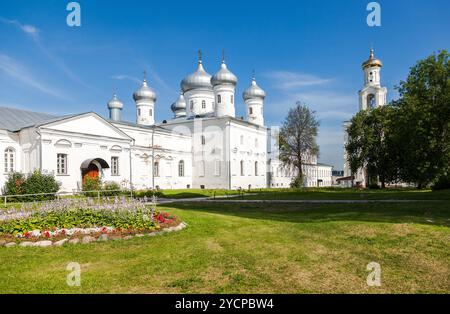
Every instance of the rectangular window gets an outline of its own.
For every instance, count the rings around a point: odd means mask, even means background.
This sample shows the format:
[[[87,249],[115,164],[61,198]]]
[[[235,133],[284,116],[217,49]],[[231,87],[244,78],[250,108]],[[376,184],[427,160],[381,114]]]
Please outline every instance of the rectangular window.
[[[111,160],[111,175],[119,175],[119,157],[112,157]]]
[[[220,176],[221,174],[221,164],[220,160],[216,160],[215,163],[214,172],[215,176]]]
[[[57,154],[57,174],[60,175],[66,175],[67,173],[67,154]]]
[[[170,162],[166,162],[166,168],[167,170],[166,177],[172,177],[172,163]]]
[[[159,162],[155,162],[154,165],[154,170],[153,168],[154,173],[154,177],[158,177],[160,176],[159,169]]]

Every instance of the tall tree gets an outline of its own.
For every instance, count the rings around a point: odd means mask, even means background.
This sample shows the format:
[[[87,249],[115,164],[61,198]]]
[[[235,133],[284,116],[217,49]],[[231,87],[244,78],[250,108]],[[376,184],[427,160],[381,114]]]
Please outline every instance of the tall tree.
[[[310,162],[313,157],[319,155],[319,147],[316,140],[320,123],[318,121],[316,117],[315,111],[310,110],[308,107],[300,102],[297,102],[295,106],[288,111],[288,114],[279,132],[279,157],[284,166],[294,167],[298,175],[294,181],[299,184],[303,184],[303,165]]]
[[[360,169],[364,169],[366,177],[369,185],[377,185],[379,181],[384,189],[386,183],[395,182],[397,179],[397,155],[392,137],[392,133],[395,128],[395,109],[390,106],[384,106],[374,109],[361,111],[353,117],[347,130],[348,136],[348,140],[346,145],[347,157],[352,173],[356,173]]]
[[[418,62],[411,70],[406,81],[402,81],[398,89],[401,98],[393,103],[398,109],[398,113],[396,133],[396,141],[400,150],[399,161],[400,175],[405,182],[416,182],[419,188],[429,184],[446,178],[450,180],[450,68],[449,53],[444,50]]]

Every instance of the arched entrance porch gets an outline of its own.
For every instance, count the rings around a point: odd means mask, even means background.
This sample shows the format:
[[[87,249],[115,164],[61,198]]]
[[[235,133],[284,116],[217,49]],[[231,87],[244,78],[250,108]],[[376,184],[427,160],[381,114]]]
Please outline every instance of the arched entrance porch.
[[[88,159],[84,161],[81,165],[80,169],[81,169],[82,182],[84,183],[87,177],[92,179],[101,177],[102,170],[105,169],[110,168],[109,164],[103,159],[99,158],[95,158],[93,159]]]

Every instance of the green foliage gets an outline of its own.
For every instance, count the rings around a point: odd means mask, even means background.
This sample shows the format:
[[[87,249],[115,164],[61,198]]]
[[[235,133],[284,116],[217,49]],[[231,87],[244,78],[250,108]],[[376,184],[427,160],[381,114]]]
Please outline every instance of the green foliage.
[[[10,174],[4,188],[3,193],[6,195],[20,195],[31,194],[52,193],[56,193],[59,189],[59,185],[56,181],[53,175],[49,175],[43,174],[38,171],[36,171],[26,177],[23,173],[15,172]],[[21,201],[38,200],[44,200],[53,199],[56,197],[53,195],[39,195],[35,196],[29,196],[17,197],[13,200]]]
[[[23,194],[23,191],[22,186],[25,180],[25,178],[24,174],[17,172],[13,172],[9,174],[2,191],[3,195],[19,195]]]
[[[290,187],[295,189],[302,188],[304,185],[304,179],[303,175],[299,175],[295,177],[291,180]]]
[[[150,198],[154,196],[158,197],[163,197],[164,195],[162,190],[153,190],[150,189],[146,190],[141,190],[133,191],[133,196],[139,198],[143,198],[145,197]]]
[[[450,166],[450,68],[449,53],[445,50],[419,61],[411,70],[406,81],[402,81],[397,89],[401,97],[389,106],[359,113],[352,119],[351,124],[347,131],[349,139],[346,148],[349,163],[353,172],[360,168],[367,168],[368,176],[374,180],[378,180],[382,182],[413,182],[420,188],[433,184],[440,186],[447,180]]]
[[[394,153],[396,149],[392,135],[395,130],[395,109],[391,106],[385,106],[369,110],[361,111],[353,117],[347,130],[348,136],[346,147],[348,161],[352,172],[356,173],[359,168],[366,168],[369,185],[373,188],[378,186],[378,181],[384,187],[386,183],[393,183],[397,181],[398,177],[398,173],[396,161],[397,155]]]
[[[102,191],[102,195],[105,196],[117,196],[121,194],[122,194],[121,188],[120,184],[119,184],[115,182],[106,182],[103,184]]]
[[[5,222],[0,223],[0,234],[14,234],[28,232],[35,230],[50,230],[53,228],[73,228],[77,227],[81,228],[98,227],[106,226],[124,230],[133,229],[138,229],[153,230],[158,224],[150,219],[148,210],[142,209],[134,211],[125,211],[121,212],[106,210],[97,210],[81,208],[67,210],[44,212],[38,212],[24,219],[9,220]]]
[[[295,107],[290,109],[286,118],[280,130],[278,139],[279,149],[279,158],[285,166],[293,166],[302,177],[303,171],[302,167],[304,163],[310,162],[310,157],[315,156],[319,154],[319,148],[316,141],[318,131],[319,123],[316,118],[315,112],[311,110],[305,105],[300,102],[297,102]]]
[[[28,194],[51,193],[56,193],[59,189],[59,185],[56,181],[53,175],[49,175],[43,174],[38,171],[36,171],[29,175],[23,183],[22,188],[23,194]],[[36,196],[33,196],[28,199],[35,200],[40,200],[53,199],[56,197],[53,195],[40,195]]]
[[[449,52],[442,51],[420,61],[412,68],[406,81],[402,81],[397,88],[400,94],[400,99],[393,104],[398,108],[398,123],[396,136],[399,153],[399,165],[402,179],[407,182],[416,182],[419,188],[434,182],[449,171],[450,155],[450,70]]]
[[[86,176],[83,181],[82,191],[97,191],[101,190],[102,184],[101,179],[98,177],[93,177]],[[97,195],[97,193],[95,192],[87,192],[86,195],[92,197]]]

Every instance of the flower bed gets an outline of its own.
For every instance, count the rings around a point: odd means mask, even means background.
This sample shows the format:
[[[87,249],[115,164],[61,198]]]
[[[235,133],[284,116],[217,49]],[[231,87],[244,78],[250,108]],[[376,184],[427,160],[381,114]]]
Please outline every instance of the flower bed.
[[[0,216],[0,240],[5,243],[27,241],[35,242],[45,240],[80,239],[88,235],[97,238],[103,235],[108,235],[120,238],[138,234],[144,235],[181,225],[176,216],[166,213],[158,212],[154,203],[149,204],[148,199],[136,200],[117,197],[113,199],[105,198],[97,202],[92,199],[67,199],[50,202],[37,206],[30,204],[24,206],[20,209],[10,209]]]

